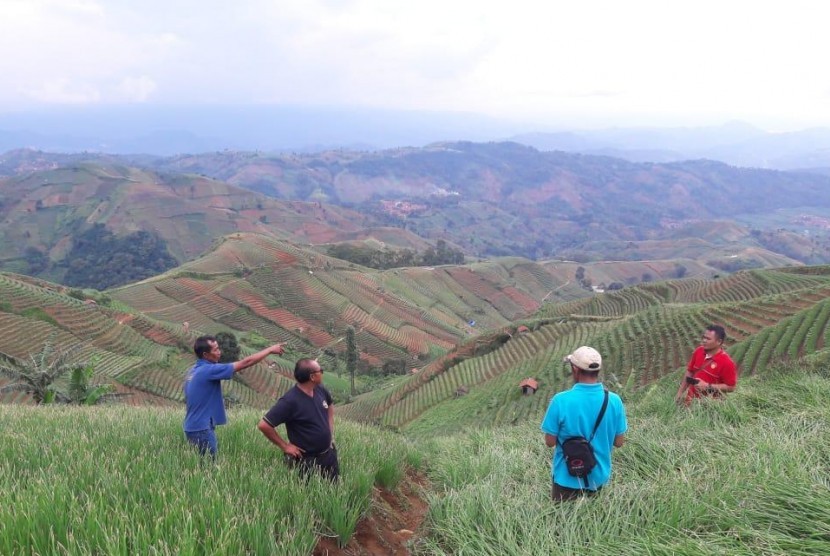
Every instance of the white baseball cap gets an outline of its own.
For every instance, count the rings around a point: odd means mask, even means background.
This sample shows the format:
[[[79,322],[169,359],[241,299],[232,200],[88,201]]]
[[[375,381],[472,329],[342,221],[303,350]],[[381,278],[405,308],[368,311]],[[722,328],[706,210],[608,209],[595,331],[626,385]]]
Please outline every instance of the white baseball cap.
[[[599,352],[593,348],[588,346],[581,346],[572,353],[564,358],[565,361],[569,362],[580,369],[591,372],[601,370],[602,358]]]

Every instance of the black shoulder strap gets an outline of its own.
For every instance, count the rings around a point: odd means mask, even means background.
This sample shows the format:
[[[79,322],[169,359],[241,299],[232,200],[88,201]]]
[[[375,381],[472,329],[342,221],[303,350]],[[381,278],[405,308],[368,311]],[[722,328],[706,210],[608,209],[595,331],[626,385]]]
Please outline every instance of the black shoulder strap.
[[[606,411],[609,399],[609,391],[606,389],[604,389],[604,400],[601,408],[597,418],[590,437],[588,440],[589,444],[591,443],[594,437],[599,425],[603,418]],[[588,476],[584,476],[582,477],[585,489],[589,488]]]
[[[606,411],[609,399],[609,391],[606,389],[604,389],[604,400],[600,411],[597,418],[590,437],[588,440],[589,444],[593,439],[600,423],[602,420]]]

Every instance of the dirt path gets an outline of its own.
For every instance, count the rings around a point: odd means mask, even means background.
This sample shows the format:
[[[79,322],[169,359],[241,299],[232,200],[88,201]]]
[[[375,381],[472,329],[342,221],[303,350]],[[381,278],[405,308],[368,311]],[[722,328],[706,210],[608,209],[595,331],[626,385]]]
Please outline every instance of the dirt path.
[[[394,491],[375,488],[373,493],[372,512],[368,517],[359,523],[355,534],[344,549],[339,548],[335,538],[322,538],[313,552],[313,556],[409,556],[407,542],[415,535],[427,512],[428,505],[421,497],[421,493],[426,484],[426,478],[422,475],[410,472],[401,482],[398,489]]]

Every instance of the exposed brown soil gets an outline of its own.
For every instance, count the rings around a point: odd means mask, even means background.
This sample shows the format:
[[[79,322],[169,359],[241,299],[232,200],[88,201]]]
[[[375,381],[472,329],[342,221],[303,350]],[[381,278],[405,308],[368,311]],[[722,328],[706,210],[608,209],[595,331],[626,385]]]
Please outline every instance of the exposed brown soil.
[[[337,539],[322,537],[313,551],[313,556],[406,556],[410,554],[408,543],[416,535],[429,507],[421,495],[426,485],[426,478],[420,474],[409,472],[394,491],[377,488],[374,489],[370,515],[359,523],[355,534],[344,549],[337,546]]]

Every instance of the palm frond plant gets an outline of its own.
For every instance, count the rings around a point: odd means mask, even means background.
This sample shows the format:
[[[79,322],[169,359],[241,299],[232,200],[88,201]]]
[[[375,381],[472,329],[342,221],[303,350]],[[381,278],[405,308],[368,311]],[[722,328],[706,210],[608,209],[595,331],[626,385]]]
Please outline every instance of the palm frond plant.
[[[39,352],[33,353],[25,357],[19,358],[0,352],[0,374],[11,379],[10,383],[0,388],[0,392],[20,391],[31,395],[36,404],[50,403],[63,397],[54,387],[56,380],[78,368],[84,369],[85,363],[73,361],[74,355],[81,344],[65,349],[56,347],[50,338],[45,343]]]
[[[114,388],[111,384],[105,384],[91,383],[94,372],[96,362],[94,358],[93,360],[85,363],[77,363],[72,367],[67,392],[64,396],[61,392],[57,394],[60,400],[70,404],[81,405],[94,405],[115,399],[121,397],[131,395],[129,394],[113,392]]]

